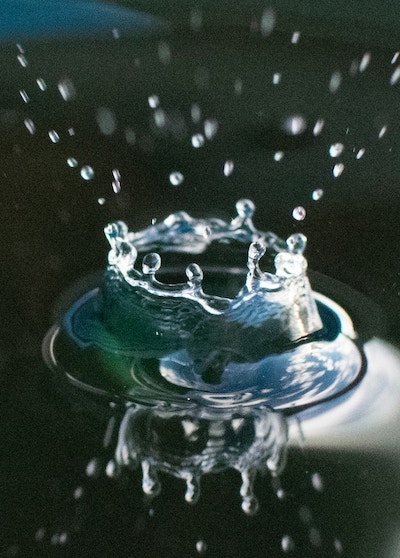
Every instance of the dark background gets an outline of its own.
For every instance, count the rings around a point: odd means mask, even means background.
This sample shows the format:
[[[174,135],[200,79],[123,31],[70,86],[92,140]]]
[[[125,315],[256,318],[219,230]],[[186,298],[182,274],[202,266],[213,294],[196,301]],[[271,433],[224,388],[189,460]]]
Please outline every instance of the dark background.
[[[59,5],[54,2],[55,18],[65,26],[56,36],[33,37],[36,25],[4,41],[0,51],[0,261],[0,401],[0,550],[4,556],[195,556],[195,542],[203,537],[208,543],[207,556],[280,556],[280,539],[287,531],[295,534],[297,556],[336,556],[334,538],[342,540],[346,557],[386,557],[398,523],[398,458],[383,452],[315,452],[292,449],[282,482],[290,495],[282,504],[271,491],[269,478],[260,479],[257,488],[263,511],[251,521],[240,512],[238,476],[231,472],[205,479],[202,502],[192,509],[183,502],[183,487],[178,481],[165,479],[165,493],[153,504],[143,500],[138,477],[118,482],[101,477],[96,481],[84,479],[85,464],[100,451],[108,410],[100,411],[94,402],[64,396],[41,361],[41,341],[54,319],[55,302],[72,283],[105,266],[107,247],[101,230],[111,219],[124,218],[135,231],[181,208],[196,216],[233,217],[235,200],[247,196],[256,203],[256,226],[285,236],[302,230],[310,240],[307,255],[311,268],[350,286],[380,307],[386,323],[385,338],[398,346],[400,165],[399,86],[389,84],[396,64],[391,64],[399,31],[395,15],[378,2],[362,11],[335,6],[276,3],[277,25],[271,36],[263,38],[257,26],[265,6],[250,3],[205,5],[201,30],[189,27],[194,5],[175,3],[171,6],[132,1],[124,3],[167,20],[135,31],[122,28],[120,39],[113,38],[116,18],[102,36],[68,23]],[[190,120],[191,103],[199,103],[204,118],[217,119],[219,126],[216,137],[199,150],[191,148],[190,136],[202,129]],[[174,125],[166,134],[156,130],[147,98],[156,93]],[[314,510],[313,524],[320,529],[323,545],[314,548],[298,515],[299,506],[306,504]],[[95,118],[99,107],[107,107],[115,117],[115,132],[106,136],[100,132]],[[302,115],[308,124],[305,133],[293,138],[282,129],[282,121],[293,115]],[[77,95],[65,103],[56,85],[67,78],[73,82]],[[326,490],[320,494],[310,489],[310,475],[317,470],[325,477]],[[353,59],[359,62],[367,51],[372,59],[365,72],[349,73]],[[122,191],[114,195],[110,184],[115,167],[122,173]],[[331,74],[340,70],[343,82],[335,94],[328,92]],[[83,163],[92,165],[96,173],[92,181],[83,181],[78,172]],[[300,225],[291,218],[292,208],[303,204],[308,214]],[[335,160],[328,155],[329,146],[337,141],[346,145],[342,156]],[[159,60],[160,41],[169,45],[172,60],[167,65]],[[174,169],[184,173],[183,185],[173,188],[167,178]],[[23,44],[29,65],[23,68],[17,61],[17,43]],[[349,309],[357,320],[365,313],[357,296]],[[317,119],[325,119],[324,131],[316,138],[311,131]],[[222,171],[225,160],[234,160],[234,173],[226,178]],[[331,170],[337,161],[345,164],[344,174],[335,179]],[[29,117],[36,123],[36,133],[31,136],[22,123]],[[128,127],[136,132],[136,144],[128,144],[124,135]],[[85,490],[82,501],[73,500],[73,491],[82,483]],[[47,136],[50,129],[58,130],[60,142],[54,145]],[[310,196],[317,187],[325,190],[322,199],[314,202]],[[44,93],[37,87],[36,78],[43,78],[49,87]],[[67,167],[68,156],[79,160],[77,170]],[[290,44],[293,31],[301,31],[299,44]],[[68,543],[62,544],[53,537],[68,532]],[[243,94],[235,94],[234,83],[240,77]],[[276,150],[286,152],[281,162],[273,161]],[[281,84],[273,86],[272,75],[281,72]],[[28,92],[30,103],[23,103],[19,90]],[[35,533],[44,528],[43,541],[35,542]],[[357,161],[354,153],[365,147],[365,155]],[[379,140],[378,134],[385,124],[388,132]],[[96,5],[84,16],[90,21]]]

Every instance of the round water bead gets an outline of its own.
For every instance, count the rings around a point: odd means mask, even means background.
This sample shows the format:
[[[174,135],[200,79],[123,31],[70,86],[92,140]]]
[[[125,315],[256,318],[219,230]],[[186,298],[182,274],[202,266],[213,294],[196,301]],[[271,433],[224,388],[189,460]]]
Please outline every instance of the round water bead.
[[[298,206],[294,208],[292,212],[292,216],[295,220],[300,221],[304,220],[306,216],[306,209],[302,206]]]
[[[88,165],[84,165],[81,169],[80,174],[83,179],[89,181],[87,180],[91,180],[94,176],[94,171],[92,167]]]
[[[78,163],[77,159],[72,157],[71,157],[67,159],[67,164],[72,168],[73,168],[77,167]]]
[[[177,186],[182,184],[184,180],[184,177],[182,173],[178,171],[175,171],[169,174],[169,180],[172,186]]]

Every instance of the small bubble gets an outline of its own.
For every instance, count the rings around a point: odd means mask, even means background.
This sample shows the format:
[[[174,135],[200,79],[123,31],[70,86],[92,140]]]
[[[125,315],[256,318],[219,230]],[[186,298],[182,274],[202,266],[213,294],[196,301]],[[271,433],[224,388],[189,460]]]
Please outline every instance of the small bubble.
[[[269,36],[272,32],[275,26],[276,22],[276,18],[274,10],[272,8],[268,8],[264,10],[264,11],[261,17],[260,26],[260,31],[262,36],[265,37]]]
[[[197,103],[193,103],[191,107],[191,116],[193,123],[197,124],[201,119],[201,111],[200,107]]]
[[[363,56],[360,63],[359,68],[359,70],[361,73],[365,71],[369,64],[371,60],[371,54],[370,52],[366,52]]]
[[[67,78],[62,80],[56,85],[60,94],[65,101],[69,101],[76,97],[76,90],[74,85],[71,79]]]
[[[77,167],[78,163],[77,159],[71,157],[67,159],[67,164],[72,168],[73,168]]]
[[[31,119],[25,119],[24,122],[24,124],[27,129],[32,135],[35,133],[36,129],[36,127],[34,123]]]
[[[314,126],[313,131],[313,135],[316,136],[320,135],[324,127],[325,123],[324,119],[320,118],[321,119],[318,119]]]
[[[24,90],[20,90],[19,93],[22,99],[25,103],[28,103],[30,99],[26,91]]]
[[[276,152],[275,152],[274,156],[274,160],[278,162],[282,160],[284,156],[284,152],[282,151],[278,151]]]
[[[332,74],[329,84],[329,92],[333,94],[336,93],[340,86],[342,81],[342,75],[340,71],[337,71]]]
[[[191,10],[190,15],[190,26],[192,30],[196,32],[200,30],[202,25],[202,13],[200,9],[196,8],[195,8]]]
[[[313,191],[312,195],[312,199],[315,201],[317,201],[321,199],[324,193],[322,189],[317,189]]]
[[[280,83],[281,79],[281,73],[277,72],[273,74],[273,83],[274,85],[278,85]]]
[[[314,473],[311,478],[312,485],[315,490],[319,492],[322,492],[324,488],[324,485],[323,480],[320,474],[318,473]]]
[[[228,160],[224,163],[223,170],[223,174],[227,177],[232,175],[234,168],[234,163],[232,160]]]
[[[306,121],[304,117],[300,115],[294,115],[287,118],[283,123],[283,129],[287,134],[295,136],[303,133],[306,129],[307,125]]]
[[[391,64],[397,63],[396,62],[400,54],[400,52],[398,51],[396,52],[395,52],[391,60]]]
[[[204,132],[205,136],[208,140],[212,140],[216,134],[218,130],[219,124],[218,126],[218,121],[214,119],[206,119],[204,123]]]
[[[101,205],[101,206],[105,204],[106,202],[105,198],[101,197],[102,198],[98,198],[98,201],[97,199],[99,205]]]
[[[170,63],[171,59],[171,51],[170,47],[167,42],[161,41],[158,45],[158,57],[162,65],[167,65]]]
[[[150,108],[154,109],[158,107],[160,103],[160,100],[158,96],[156,95],[152,95],[148,97],[148,104]]]
[[[344,164],[342,163],[337,163],[333,168],[332,172],[334,177],[336,178],[340,176],[343,173],[344,169]]]
[[[58,133],[54,130],[50,130],[48,133],[48,135],[52,143],[58,143],[60,139],[60,137]]]
[[[183,174],[178,171],[175,171],[169,174],[169,180],[172,186],[178,186],[182,184],[184,180],[184,178]]]
[[[288,535],[284,535],[282,538],[281,543],[281,547],[283,552],[290,552],[294,550],[295,546],[292,538]]]
[[[329,149],[329,155],[333,158],[337,157],[342,154],[344,149],[344,145],[341,143],[335,143],[331,145]]]
[[[118,40],[120,37],[120,32],[118,28],[113,28],[112,31],[112,35],[114,39]]]
[[[38,542],[42,541],[44,539],[46,532],[45,528],[42,527],[37,530],[35,534],[35,540]]]
[[[392,86],[396,84],[399,81],[400,77],[400,66],[397,66],[393,73],[392,74],[390,79],[390,83]]]
[[[198,133],[194,135],[193,135],[191,139],[192,146],[195,148],[199,148],[203,146],[204,146],[205,140],[203,134]]]
[[[292,36],[291,39],[291,43],[293,44],[297,44],[299,41],[301,34],[299,31],[295,31]]]
[[[97,111],[96,116],[96,121],[101,133],[107,136],[112,135],[115,131],[117,127],[117,123],[115,115],[113,111],[108,108],[104,107],[100,107]]]
[[[207,550],[207,545],[205,541],[203,540],[198,540],[196,543],[196,550],[198,553],[199,554],[204,554]]]
[[[80,174],[83,179],[89,181],[87,180],[91,180],[94,176],[94,171],[92,167],[88,165],[84,165],[81,169]]]
[[[387,125],[384,125],[380,130],[378,136],[379,140],[380,139],[386,134],[387,130]]]
[[[38,86],[41,91],[46,91],[47,89],[47,85],[43,78],[37,78],[36,82]]]
[[[300,221],[304,220],[306,216],[306,212],[305,208],[301,206],[298,206],[294,208],[292,212],[292,216],[295,220]]]
[[[28,66],[28,62],[24,54],[19,54],[17,57],[17,59],[20,64],[23,68],[26,68]]]
[[[356,159],[358,160],[362,158],[365,153],[365,148],[361,148],[357,153],[356,155]]]
[[[243,83],[241,79],[237,77],[234,83],[234,91],[235,95],[239,96],[242,95],[243,89]]]

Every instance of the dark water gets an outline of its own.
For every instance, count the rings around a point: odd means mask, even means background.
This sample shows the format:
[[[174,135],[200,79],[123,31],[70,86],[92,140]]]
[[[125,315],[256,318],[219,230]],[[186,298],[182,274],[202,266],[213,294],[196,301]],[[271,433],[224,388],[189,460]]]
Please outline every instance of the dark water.
[[[303,19],[302,37],[294,52],[290,40],[294,28],[279,30],[267,44],[246,31],[182,33],[167,38],[176,63],[167,68],[156,62],[158,39],[94,40],[25,44],[29,68],[18,65],[16,45],[4,45],[1,50],[0,153],[1,290],[0,353],[0,551],[2,556],[185,557],[199,555],[195,544],[203,539],[207,545],[206,557],[283,556],[282,537],[290,534],[295,544],[294,556],[340,556],[356,558],[394,557],[399,523],[399,454],[381,447],[320,450],[296,447],[289,450],[288,464],[280,482],[287,496],[281,502],[266,475],[255,483],[262,510],[252,519],[241,512],[238,474],[227,472],[204,478],[201,501],[193,508],[184,502],[182,482],[164,477],[162,495],[151,503],[143,496],[138,473],[117,481],[101,476],[96,480],[85,476],[86,465],[95,455],[107,461],[101,442],[110,410],[96,401],[59,389],[41,360],[41,341],[54,319],[53,309],[60,295],[75,281],[106,265],[106,244],[101,234],[105,223],[122,217],[138,229],[181,208],[194,214],[231,217],[236,198],[251,197],[259,209],[258,224],[285,236],[299,229],[309,237],[308,259],[310,267],[359,291],[369,302],[340,286],[340,300],[366,338],[380,336],[399,346],[399,176],[398,90],[391,84],[393,48],[382,36],[364,34],[362,41],[317,37],[313,25],[307,30]],[[147,97],[157,93],[171,110],[188,116],[194,99],[208,117],[218,118],[220,131],[212,144],[195,152],[188,141],[148,137]],[[324,116],[327,128],[323,135],[288,138],[280,132],[281,119],[300,112],[311,123]],[[110,107],[117,116],[117,131],[109,137],[99,133],[95,118],[98,107]],[[330,144],[345,141],[344,173],[337,181],[332,178],[333,161],[327,153]],[[65,162],[71,155],[96,169],[93,181],[85,182]],[[65,76],[73,80],[78,94],[75,100],[65,104],[57,91],[57,82]],[[369,70],[350,79],[348,72],[351,62],[369,49],[372,55]],[[343,73],[343,84],[334,96],[326,92],[330,77],[339,67]],[[186,177],[181,189],[168,184],[168,173],[178,168]],[[209,69],[210,87],[194,82],[193,75],[197,67]],[[121,194],[114,195],[111,186],[113,168],[119,168],[123,178]],[[299,204],[307,208],[307,219],[300,225],[291,219],[291,210]],[[132,147],[124,139],[125,125],[135,126],[140,141]],[[31,137],[22,124],[28,116],[37,123],[38,134]],[[284,78],[278,95],[272,84],[272,71],[281,71]],[[221,171],[225,160],[234,160],[236,168],[228,180]],[[47,139],[49,129],[59,130],[63,140],[55,146]],[[232,92],[237,75],[243,80],[243,95],[237,99]],[[311,478],[316,471],[324,481],[323,491],[314,489]],[[351,146],[366,147],[365,157],[355,162]],[[50,84],[46,95],[33,84],[41,76]],[[316,186],[325,189],[320,202],[309,201]],[[25,106],[17,91],[26,88],[32,100]],[[281,164],[273,164],[273,153],[282,150],[286,152]],[[378,142],[378,132],[387,123],[387,134]],[[67,138],[67,128],[75,127],[76,136]],[[74,498],[75,490],[82,485],[82,498]],[[101,197],[107,198],[103,206],[96,201]]]

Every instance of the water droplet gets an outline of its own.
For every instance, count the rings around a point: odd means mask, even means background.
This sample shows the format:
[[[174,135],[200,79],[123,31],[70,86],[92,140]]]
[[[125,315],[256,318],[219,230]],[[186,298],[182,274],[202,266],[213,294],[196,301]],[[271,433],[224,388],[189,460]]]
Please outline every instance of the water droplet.
[[[361,148],[357,153],[356,155],[356,159],[358,160],[362,158],[365,153],[365,148]]]
[[[340,540],[336,538],[334,541],[334,547],[337,554],[342,554],[343,552],[343,548],[342,544]]]
[[[21,54],[24,54],[25,53],[25,49],[23,47],[20,43],[17,43],[16,46],[18,50]]]
[[[205,138],[204,138],[203,134],[198,133],[194,135],[193,135],[191,139],[192,146],[195,148],[199,148],[203,146],[205,142]]]
[[[50,139],[53,143],[58,143],[60,139],[60,137],[58,133],[54,130],[50,130],[48,133],[48,135]]]
[[[102,198],[98,198],[98,201],[97,199],[99,205],[104,205],[106,201],[105,198],[101,197]]]
[[[235,95],[239,96],[242,95],[243,89],[243,83],[241,79],[237,77],[234,83],[234,91]]]
[[[335,71],[332,75],[330,79],[329,86],[329,92],[333,94],[336,93],[340,86],[342,82],[342,75],[340,71]]]
[[[91,166],[87,165],[84,165],[81,169],[80,174],[83,179],[89,181],[87,180],[91,180],[94,176],[94,170]]]
[[[76,97],[76,89],[71,79],[67,78],[62,80],[56,85],[60,94],[65,101],[69,101]]]
[[[158,57],[160,61],[163,65],[167,65],[170,63],[171,59],[171,50],[169,45],[165,41],[161,41],[158,45]]]
[[[203,540],[198,540],[196,543],[196,550],[200,555],[205,553],[207,550],[207,545],[205,541]]]
[[[309,539],[312,546],[317,547],[321,546],[321,535],[319,531],[319,530],[314,527],[312,527],[309,532]]]
[[[344,149],[344,145],[341,143],[335,143],[331,145],[329,149],[329,155],[333,158],[337,157],[342,154]]]
[[[234,162],[231,160],[227,160],[224,165],[223,170],[223,174],[227,177],[232,175],[234,168]]]
[[[324,193],[322,189],[317,189],[313,191],[312,195],[312,199],[315,201],[317,201],[321,199]]]
[[[74,136],[75,135],[75,131],[74,128],[69,128],[68,130],[68,134],[71,136]]]
[[[156,95],[152,95],[148,97],[148,104],[150,108],[154,109],[158,107],[160,103],[160,100],[158,96]]]
[[[378,136],[379,140],[380,139],[386,134],[387,130],[387,125],[384,125],[380,130]]]
[[[72,168],[73,168],[77,167],[78,163],[77,159],[71,157],[67,159],[67,164]]]
[[[63,545],[67,543],[68,541],[68,534],[66,532],[62,532],[59,536],[59,544]]]
[[[393,73],[392,74],[390,80],[390,84],[393,85],[394,85],[399,81],[400,77],[400,66],[397,66]]]
[[[24,54],[19,54],[17,57],[17,59],[21,66],[25,68],[28,66],[28,62]]]
[[[275,12],[272,8],[268,8],[264,10],[264,11],[261,17],[260,26],[260,31],[262,36],[265,37],[269,36],[272,32],[275,26],[276,20]]]
[[[42,527],[37,530],[35,534],[35,540],[38,542],[42,541],[44,539],[46,532],[45,528]]]
[[[153,217],[151,220],[151,225],[155,225],[157,222],[157,218]]]
[[[201,111],[200,107],[197,103],[193,103],[191,107],[191,116],[193,123],[197,124],[201,119]]]
[[[22,99],[25,103],[28,103],[30,99],[26,91],[24,90],[20,90],[19,93]]]
[[[117,123],[115,115],[113,111],[108,108],[104,107],[100,107],[97,111],[96,116],[96,121],[101,133],[107,136],[112,135],[115,131],[117,127]]]
[[[43,78],[37,78],[36,82],[38,86],[41,91],[46,91],[47,89],[47,85]]]
[[[306,506],[304,505],[299,508],[299,510],[298,514],[301,521],[305,524],[311,524],[312,520],[312,513],[310,509]]]
[[[400,54],[400,52],[398,51],[396,52],[395,52],[391,60],[391,64],[397,63],[396,62]]]
[[[132,128],[126,128],[125,131],[125,138],[128,144],[132,145],[136,143],[136,134]]]
[[[273,74],[273,83],[274,85],[278,85],[280,83],[281,79],[281,73],[277,72]]]
[[[293,44],[297,44],[299,41],[301,34],[299,31],[295,31],[292,36],[291,39],[291,43]]]
[[[298,206],[294,208],[292,212],[292,216],[295,220],[300,221],[304,220],[306,216],[306,211],[304,207],[302,206]]]
[[[361,73],[365,71],[369,64],[371,60],[371,54],[370,52],[366,52],[363,56],[360,63],[359,68],[359,70]]]
[[[294,115],[287,118],[283,123],[283,130],[289,135],[298,135],[303,133],[306,129],[307,125],[306,121],[304,117],[300,115]]]
[[[82,486],[77,486],[79,487],[76,487],[73,493],[73,497],[75,500],[79,500],[83,495],[83,493],[84,491]]]
[[[318,119],[313,129],[313,135],[316,136],[320,135],[324,127],[325,123],[324,119],[320,118],[321,119]]]
[[[274,160],[278,162],[282,160],[284,156],[284,152],[282,151],[278,151],[276,152],[275,152],[274,156]]]
[[[121,175],[119,170],[117,169],[113,169],[112,173],[113,177],[112,184],[112,188],[114,192],[114,193],[118,194],[121,190]]]
[[[24,120],[24,124],[27,129],[32,135],[35,133],[36,129],[36,127],[34,123],[30,118]]]
[[[277,496],[279,500],[284,500],[286,496],[286,495],[285,491],[281,488],[279,488],[276,493]]]
[[[324,485],[323,480],[320,474],[318,473],[314,473],[311,478],[312,485],[315,490],[319,492],[322,492],[324,488]]]
[[[169,174],[169,180],[172,186],[177,186],[182,184],[184,180],[184,178],[183,174],[178,171],[175,171]]]
[[[192,30],[192,31],[196,32],[200,30],[202,25],[202,13],[200,9],[196,8],[195,8],[191,10],[190,15],[190,26]]]
[[[212,140],[213,138],[216,134],[218,130],[219,124],[218,126],[218,121],[214,119],[206,119],[204,123],[204,133],[206,137],[208,140]]]
[[[289,552],[293,551],[295,547],[293,540],[289,535],[285,535],[282,537],[281,544],[282,551],[286,553]]]
[[[106,471],[105,469],[106,475],[110,478],[114,478],[116,475],[117,471],[117,467],[115,462],[112,458],[107,464],[106,467]]]
[[[344,169],[345,168],[343,163],[337,163],[333,168],[332,172],[334,177],[336,178],[340,176],[343,173]]]
[[[357,59],[353,59],[355,60],[352,60],[349,70],[349,74],[353,77],[356,75],[359,69],[359,64]]]
[[[117,40],[118,39],[120,38],[120,33],[119,29],[115,28],[112,29],[112,34],[113,38]]]
[[[88,463],[86,467],[86,475],[89,477],[97,477],[99,474],[101,469],[99,459],[97,458],[92,458]]]

